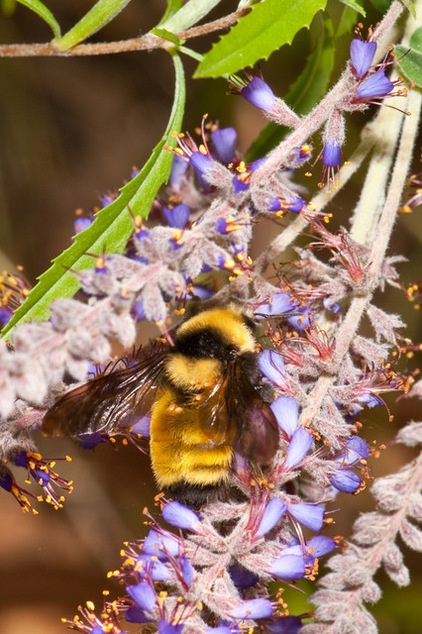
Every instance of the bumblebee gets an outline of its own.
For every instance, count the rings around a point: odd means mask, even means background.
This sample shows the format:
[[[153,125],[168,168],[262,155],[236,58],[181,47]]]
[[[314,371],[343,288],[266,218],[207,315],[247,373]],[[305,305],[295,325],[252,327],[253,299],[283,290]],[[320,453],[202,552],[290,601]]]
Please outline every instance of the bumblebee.
[[[259,469],[269,464],[278,449],[279,435],[277,422],[269,405],[273,397],[271,388],[264,384],[258,366],[253,321],[232,306],[206,309],[188,319],[177,328],[172,346],[129,367],[100,376],[64,395],[45,415],[42,426],[46,433],[75,436],[88,433],[101,432],[111,435],[128,428],[147,413],[151,416],[150,447],[152,468],[158,485],[167,495],[196,507],[201,506],[208,498],[221,495],[228,488],[235,451]]]

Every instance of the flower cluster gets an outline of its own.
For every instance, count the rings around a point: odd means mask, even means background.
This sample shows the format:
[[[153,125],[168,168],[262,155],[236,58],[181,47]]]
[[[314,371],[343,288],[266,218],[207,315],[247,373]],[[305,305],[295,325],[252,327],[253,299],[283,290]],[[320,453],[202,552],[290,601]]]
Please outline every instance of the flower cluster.
[[[135,343],[139,321],[150,320],[157,324],[170,350],[173,340],[169,319],[183,312],[191,300],[204,307],[236,301],[257,329],[256,394],[272,394],[264,401],[275,422],[280,439],[271,464],[255,465],[233,448],[226,495],[203,504],[199,510],[159,496],[156,503],[167,528],[155,516],[149,516],[149,532],[143,540],[125,546],[123,564],[114,575],[125,588],[125,597],[107,604],[99,617],[90,602],[68,626],[88,634],[122,634],[122,620],[143,625],[160,634],[237,634],[256,631],[295,634],[302,628],[306,616],[291,616],[281,593],[269,591],[273,584],[296,586],[301,579],[315,580],[320,558],[339,547],[341,540],[322,533],[331,520],[326,507],[339,494],[358,494],[371,477],[367,459],[377,451],[363,422],[368,408],[383,406],[382,392],[404,392],[410,387],[390,363],[391,349],[399,346],[400,317],[386,313],[371,302],[375,289],[398,285],[395,267],[401,259],[386,256],[372,240],[359,240],[354,231],[327,228],[330,215],[312,203],[305,188],[295,183],[295,173],[311,159],[313,134],[319,131],[323,138],[321,184],[330,192],[340,186],[338,171],[346,135],[345,117],[391,96],[407,94],[385,75],[389,60],[374,64],[378,47],[375,30],[365,42],[359,34],[350,45],[350,61],[334,89],[315,110],[302,119],[280,99],[260,76],[231,77],[231,88],[276,123],[292,131],[274,150],[249,162],[238,152],[236,129],[203,121],[198,143],[191,134],[175,134],[177,146],[164,149],[173,153],[173,165],[168,185],[157,194],[147,223],[133,216],[133,234],[123,254],[96,257],[93,268],[79,272],[80,297],[54,302],[48,322],[20,326],[13,334],[13,346],[0,346],[0,414],[9,419],[3,428],[1,486],[14,495],[25,511],[30,508],[29,494],[16,483],[11,470],[19,466],[43,489],[46,500],[59,508],[63,501],[56,489],[70,490],[72,486],[55,472],[53,462],[42,459],[31,439],[45,411],[53,405],[52,387],[63,393],[62,378],[86,381],[90,362],[107,363],[111,353],[110,339],[116,339],[127,349]],[[137,444],[140,436],[148,436],[149,417],[137,417],[137,390],[134,386],[129,407],[136,423],[89,435],[74,433],[87,449],[119,434]],[[273,223],[280,231],[254,263],[250,254],[256,224]],[[300,234],[302,241],[280,266],[278,256]],[[76,233],[92,226],[92,218],[77,218]],[[374,333],[358,330],[363,316]],[[158,363],[161,358],[152,344],[148,355]],[[386,226],[388,209],[379,218],[378,230]],[[105,207],[116,198],[111,192],[101,200]],[[111,380],[118,363],[103,371]],[[100,416],[112,415],[106,403]],[[265,268],[274,263],[270,277]],[[247,424],[236,421],[242,431]],[[333,561],[344,561],[341,553]]]

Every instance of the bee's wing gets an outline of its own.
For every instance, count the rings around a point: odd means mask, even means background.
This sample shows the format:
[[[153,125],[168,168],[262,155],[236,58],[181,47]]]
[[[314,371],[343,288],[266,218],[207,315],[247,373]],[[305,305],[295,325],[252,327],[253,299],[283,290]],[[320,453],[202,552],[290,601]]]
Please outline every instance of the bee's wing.
[[[88,433],[101,432],[111,433],[117,430],[130,427],[142,416],[148,414],[154,401],[157,388],[161,378],[167,353],[163,351],[124,369],[97,377],[67,393],[58,400],[46,414],[43,419],[42,428],[46,433],[58,435],[75,436]]]
[[[202,423],[202,428],[210,432],[214,439],[234,437],[234,447],[236,451],[252,462],[262,465],[269,464],[279,447],[279,428],[275,417],[269,405],[262,397],[238,361],[229,366],[227,370],[205,400],[201,403],[199,413]]]
[[[234,418],[236,422],[236,431],[235,450],[250,461],[262,465],[269,464],[279,448],[279,428],[274,414],[269,405],[264,399],[239,364],[235,364],[229,375],[228,388],[226,394],[226,405],[230,418]]]

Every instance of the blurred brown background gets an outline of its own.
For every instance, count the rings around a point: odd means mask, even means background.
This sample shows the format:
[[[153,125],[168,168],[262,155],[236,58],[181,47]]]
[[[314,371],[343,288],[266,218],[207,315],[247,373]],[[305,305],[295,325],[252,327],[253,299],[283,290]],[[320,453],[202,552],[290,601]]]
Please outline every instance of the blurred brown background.
[[[22,264],[31,283],[49,266],[50,260],[68,246],[73,232],[74,209],[81,207],[88,211],[99,202],[98,196],[119,187],[129,175],[133,164],[141,167],[164,130],[171,106],[173,90],[172,62],[166,52],[159,51],[89,58],[0,59],[0,261],[1,268]],[[106,580],[106,571],[119,567],[121,542],[142,536],[142,508],[147,505],[153,511],[154,488],[147,458],[131,447],[114,450],[111,446],[97,448],[94,453],[80,451],[70,442],[41,439],[39,443],[46,458],[72,454],[74,463],[58,465],[59,472],[75,481],[75,490],[60,512],[40,504],[38,516],[24,515],[10,496],[0,492],[0,588],[0,633],[5,634],[55,634],[66,630],[59,622],[61,616],[72,617],[78,604],[90,599],[101,605],[101,590],[107,586],[115,597],[119,592],[117,585]],[[185,130],[197,127],[204,112],[224,125],[235,125],[239,134],[239,149],[245,150],[265,123],[260,113],[237,97],[226,97],[227,86],[223,80],[189,81]],[[383,634],[415,634],[420,631],[420,617],[411,606],[422,589],[421,577],[417,575],[421,559],[410,553],[408,560],[414,569],[414,587],[399,591],[387,580],[384,599],[377,608]],[[147,31],[160,19],[165,3],[159,0],[134,1],[95,39],[102,40],[126,39]],[[400,217],[391,253],[405,253],[411,262],[401,267],[404,282],[420,278],[420,244],[422,237],[420,215],[416,212],[410,217]],[[10,17],[0,13],[0,43],[47,41],[51,36],[48,28],[24,7],[18,6]],[[292,48],[275,53],[263,67],[264,75],[278,95],[282,95],[299,70],[295,50],[303,51],[307,44],[307,34],[300,34]],[[412,418],[418,420],[420,407],[414,399],[396,405],[392,397],[388,400],[396,416],[394,424],[388,423],[386,411],[380,408],[368,415],[367,438],[387,443],[397,426]],[[348,500],[346,511],[336,514],[336,532],[347,535],[357,511],[372,507],[368,492]],[[83,0],[49,3],[65,32],[89,7]],[[421,340],[418,314],[406,304],[401,293],[395,289],[380,301],[392,311],[404,309],[416,342]],[[346,224],[350,201],[356,201],[360,175],[333,201],[334,226]],[[411,452],[391,447],[373,467],[375,475],[387,472],[411,458]],[[349,121],[349,135],[345,155],[352,153],[363,118],[362,114]],[[198,51],[208,50],[209,42],[191,42]],[[236,2],[223,2],[222,11],[234,10]],[[305,183],[313,189],[318,179],[318,165],[312,180]],[[186,58],[187,76],[196,65]],[[345,40],[341,67],[348,52]],[[292,612],[297,598],[292,597]]]

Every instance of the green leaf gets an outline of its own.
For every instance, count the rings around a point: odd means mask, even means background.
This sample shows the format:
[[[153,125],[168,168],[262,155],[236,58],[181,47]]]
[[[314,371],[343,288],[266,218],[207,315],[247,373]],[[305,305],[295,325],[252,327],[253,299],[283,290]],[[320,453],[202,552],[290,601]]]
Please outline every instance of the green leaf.
[[[181,43],[181,41],[176,35],[165,29],[164,29],[156,27],[149,32],[165,40],[167,40],[172,43],[176,46],[179,47]]]
[[[307,58],[305,68],[290,88],[285,96],[285,100],[297,114],[307,114],[326,92],[334,65],[335,59],[335,52],[333,34],[333,26],[330,19],[317,15],[315,19],[316,24],[320,27],[314,37],[310,47],[311,52]],[[248,162],[265,155],[282,140],[286,133],[286,128],[270,122],[261,132],[249,149],[246,158]]]
[[[55,38],[60,38],[61,34],[61,30],[59,24],[50,10],[39,0],[16,0],[21,4],[25,6],[34,12],[47,23],[53,32]]]
[[[157,26],[159,26],[163,24],[179,11],[182,6],[183,0],[168,0],[166,10]]]
[[[412,15],[415,19],[417,14],[417,13],[414,1],[412,0],[401,0],[402,3],[408,10]]]
[[[165,21],[160,21],[159,26],[167,30],[175,33],[189,28],[195,24],[209,13],[222,0],[189,0],[180,9]]]
[[[295,35],[301,28],[309,26],[315,14],[325,7],[327,0],[268,0],[252,6],[251,11],[240,19],[236,25],[213,46],[196,69],[194,78],[227,76],[245,67],[252,66],[260,59],[268,59],[270,54],[285,44],[291,43]]]
[[[390,6],[393,0],[370,0],[371,3],[379,12],[384,13]]]
[[[365,17],[366,17],[366,12],[365,10],[357,0],[340,0],[342,3],[349,7],[353,9]]]
[[[130,0],[98,0],[96,4],[66,33],[61,37],[57,37],[53,40],[53,44],[61,51],[68,50],[95,33],[111,21],[119,12],[123,10]]]
[[[49,319],[49,304],[56,298],[73,296],[78,289],[78,280],[72,271],[80,271],[93,266],[93,259],[85,253],[99,254],[122,252],[134,228],[133,220],[131,214],[147,217],[154,199],[161,185],[167,181],[171,169],[172,157],[171,153],[163,150],[165,144],[171,145],[175,143],[175,139],[169,137],[173,131],[181,131],[185,100],[185,84],[183,67],[180,58],[174,54],[173,58],[176,75],[176,85],[174,102],[166,130],[161,140],[154,148],[150,158],[139,174],[122,188],[118,197],[114,202],[98,212],[92,225],[77,236],[73,244],[53,261],[53,265],[39,277],[39,281],[26,300],[3,330],[2,335],[9,337],[14,327],[30,319],[36,320]]]
[[[357,21],[356,10],[349,7],[345,6],[342,12],[337,28],[335,35],[336,39],[338,39],[344,35],[348,34],[350,38],[352,34]]]
[[[420,89],[422,86],[422,27],[419,27],[413,34],[409,41],[410,49],[401,45],[395,46],[394,51],[396,59],[401,71],[408,79],[416,84]]]

